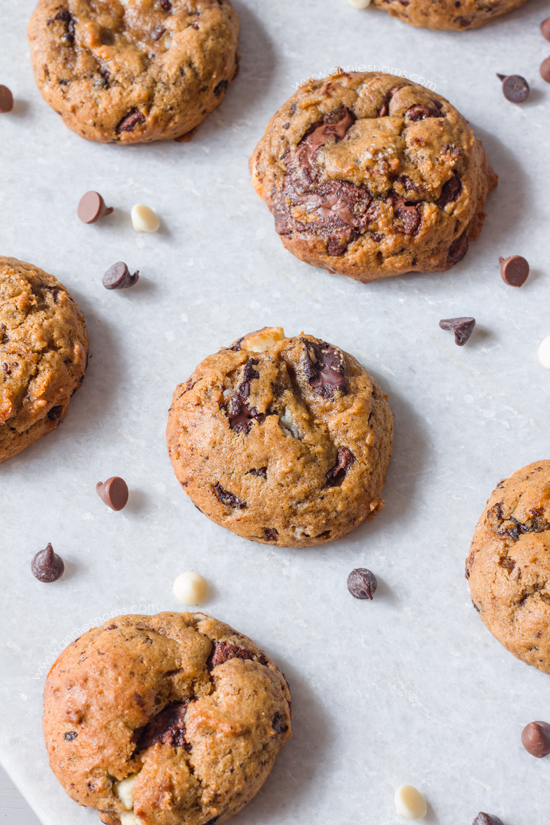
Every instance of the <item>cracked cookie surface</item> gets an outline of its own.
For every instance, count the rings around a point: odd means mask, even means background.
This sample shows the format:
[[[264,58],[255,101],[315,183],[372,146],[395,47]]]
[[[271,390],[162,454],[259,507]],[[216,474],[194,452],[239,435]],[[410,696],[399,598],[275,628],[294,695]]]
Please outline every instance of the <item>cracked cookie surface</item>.
[[[239,31],[239,18],[229,0],[78,0],[40,0],[28,27],[32,64],[37,84],[44,98],[61,117],[66,125],[81,136],[94,141],[124,144],[179,138],[193,131],[222,101],[226,91],[238,68],[237,42]]]
[[[82,384],[86,368],[88,347],[88,338],[83,316],[71,295],[53,276],[32,265],[13,258],[0,256],[0,463],[4,462],[59,426],[65,417],[71,396]]]
[[[287,339],[281,328],[268,328],[245,336],[233,345],[205,359],[186,383],[177,386],[170,411],[167,432],[168,448],[176,477],[195,505],[213,521],[252,541],[281,546],[306,547],[341,538],[383,509],[382,490],[392,450],[393,418],[386,397],[374,380],[352,356],[326,342],[306,334]]]
[[[466,576],[469,582],[473,604],[489,631],[516,657],[546,673],[550,673],[550,461],[541,461],[529,465],[500,482],[492,494],[476,528],[466,565]]]
[[[524,5],[528,0],[435,0],[372,0],[372,6],[388,12],[392,15],[414,26],[436,30],[454,30],[463,31],[479,27]]]
[[[343,72],[318,81],[308,81],[276,112],[250,161],[254,186],[275,216],[275,227],[285,247],[302,261],[366,282],[401,273],[446,271],[465,256],[470,241],[477,239],[483,222],[485,199],[497,181],[482,145],[464,119],[446,99],[413,82],[387,74]]]
[[[106,825],[219,825],[242,808],[259,791],[291,733],[291,700],[287,682],[278,667],[250,640],[227,625],[204,614],[163,612],[154,616],[128,615],[111,619],[101,627],[90,630],[66,648],[51,669],[45,685],[43,727],[51,767],[68,794],[79,804],[96,809]]]

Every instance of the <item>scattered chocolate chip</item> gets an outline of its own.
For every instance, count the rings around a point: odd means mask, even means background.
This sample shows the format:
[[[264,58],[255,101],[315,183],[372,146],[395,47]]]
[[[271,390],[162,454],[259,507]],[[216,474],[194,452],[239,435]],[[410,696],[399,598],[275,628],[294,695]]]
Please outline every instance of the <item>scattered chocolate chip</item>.
[[[367,599],[372,600],[377,587],[377,581],[376,577],[370,570],[363,568],[356,568],[350,573],[347,580],[347,586],[350,593],[354,598],[361,599]]]
[[[480,812],[474,820],[472,825],[503,825],[502,820],[498,817],[486,813]]]
[[[102,279],[103,286],[107,289],[111,290],[116,289],[124,289],[133,287],[139,281],[139,271],[136,271],[132,276],[125,262],[118,262],[109,268],[105,273]]]
[[[222,487],[218,482],[213,488],[213,492],[221,503],[235,509],[245,509],[247,506],[245,502],[235,495],[229,492]]]
[[[60,579],[64,572],[64,561],[53,550],[50,542],[45,549],[37,553],[33,558],[31,564],[31,570],[34,576],[39,580],[45,583],[51,583]]]
[[[134,731],[134,739],[137,753],[157,744],[164,744],[189,750],[190,746],[185,739],[185,719],[188,703],[172,702],[156,715],[144,726]]]
[[[264,530],[265,538],[269,541],[276,541],[279,535],[277,529],[273,528],[264,528]]]
[[[90,191],[81,197],[77,210],[77,213],[80,220],[88,225],[96,222],[101,218],[112,213],[114,211],[112,207],[107,208],[101,195],[94,191]]]
[[[288,731],[288,725],[284,724],[284,717],[280,713],[276,712],[273,718],[272,723],[272,728],[277,734],[284,733]]]
[[[526,259],[521,256],[515,255],[505,259],[502,257],[499,258],[501,276],[504,282],[511,286],[520,287],[525,283],[529,274],[529,265]]]
[[[406,117],[413,122],[421,121],[427,118],[442,118],[446,115],[435,105],[431,107],[427,105],[415,105],[406,111]]]
[[[341,485],[342,482],[346,475],[348,467],[352,465],[355,461],[355,457],[349,449],[345,447],[339,447],[337,451],[337,464],[326,474],[327,486],[332,487]]]
[[[464,345],[467,342],[471,335],[475,326],[475,319],[471,317],[457,317],[459,318],[448,319],[444,319],[439,322],[440,328],[444,330],[452,330],[455,335],[455,343],[460,346]]]
[[[64,736],[65,740],[70,741],[74,741],[77,737],[77,732],[73,731],[64,734]]]
[[[144,123],[146,119],[145,115],[138,109],[134,108],[119,122],[116,128],[116,133],[125,132],[132,132],[140,124]]]
[[[543,36],[546,40],[550,41],[550,17],[544,20],[541,24],[541,32]]]
[[[538,758],[546,757],[550,752],[550,724],[543,722],[537,721],[528,724],[523,730],[521,736],[521,740],[524,747],[530,754]]]
[[[209,658],[208,662],[210,670],[234,658],[239,658],[245,660],[254,660],[255,654],[245,649],[232,644],[228,642],[215,642],[214,646]]]
[[[47,416],[49,420],[59,422],[62,416],[63,408],[60,404],[51,408],[49,411]]]
[[[542,63],[540,67],[540,74],[543,80],[550,83],[550,57],[547,57]]]
[[[440,208],[444,208],[449,203],[456,201],[462,189],[461,182],[456,175],[452,177],[443,185],[440,196],[436,203]]]
[[[465,232],[453,241],[449,249],[447,260],[448,262],[453,264],[457,263],[463,259],[467,252],[469,247],[469,240]]]
[[[98,482],[96,486],[96,490],[102,501],[115,511],[120,511],[125,507],[128,501],[129,493],[127,484],[121,477],[111,477],[105,483]]]
[[[222,93],[226,91],[228,87],[228,82],[227,80],[223,80],[218,83],[214,89],[214,93],[216,97],[219,97]]]
[[[305,346],[305,358],[303,362],[304,373],[313,391],[320,396],[327,398],[334,398],[335,393],[339,391],[345,394],[347,390],[347,385],[345,375],[345,362],[341,352],[326,342],[318,344],[303,338],[302,342]]]
[[[12,111],[14,105],[14,101],[12,93],[10,89],[4,85],[0,85],[0,113],[8,113]]]
[[[497,74],[497,76],[502,82],[502,91],[507,100],[514,103],[519,103],[523,102],[528,98],[530,89],[528,83],[523,77],[516,75],[508,76]]]

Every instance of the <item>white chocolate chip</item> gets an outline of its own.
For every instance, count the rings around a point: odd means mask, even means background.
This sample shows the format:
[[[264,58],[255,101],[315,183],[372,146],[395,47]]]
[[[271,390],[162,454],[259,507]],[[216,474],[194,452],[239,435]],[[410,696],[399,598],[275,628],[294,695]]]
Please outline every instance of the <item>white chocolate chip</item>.
[[[395,791],[395,804],[397,813],[406,818],[412,820],[419,820],[425,817],[427,810],[427,804],[423,796],[417,789],[410,785],[402,785]]]
[[[240,343],[241,350],[244,350],[259,353],[266,351],[272,347],[276,342],[284,339],[285,335],[282,327],[265,327],[257,331],[250,333],[244,337]]]
[[[299,439],[302,439],[302,434],[296,424],[289,408],[285,408],[283,415],[279,417],[279,423],[285,435]]]
[[[160,228],[160,223],[159,219],[153,210],[143,204],[137,204],[132,207],[131,216],[133,226],[136,231],[148,233],[156,232]]]
[[[538,353],[539,361],[545,368],[550,369],[550,335],[543,340],[539,346]]]
[[[119,782],[116,788],[116,792],[118,797],[123,804],[129,811],[133,810],[134,805],[133,786],[136,780],[137,774],[132,774]]]
[[[208,583],[200,574],[193,572],[187,572],[179,575],[174,582],[173,591],[176,598],[181,602],[187,605],[194,605],[199,604],[205,600],[208,594]]]
[[[126,812],[122,812],[119,814],[121,822],[121,825],[142,825],[141,821],[138,819],[134,813]]]
[[[363,9],[367,8],[370,4],[372,0],[348,0],[349,4],[355,8],[359,9]]]

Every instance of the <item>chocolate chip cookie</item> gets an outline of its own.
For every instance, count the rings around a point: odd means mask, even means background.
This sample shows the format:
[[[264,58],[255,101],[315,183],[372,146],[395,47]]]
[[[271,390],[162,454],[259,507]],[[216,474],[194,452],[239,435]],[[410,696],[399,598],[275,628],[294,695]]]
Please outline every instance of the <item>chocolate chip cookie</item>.
[[[71,129],[87,139],[105,143],[140,143],[181,137],[191,132],[220,104],[238,68],[237,44],[240,20],[229,0],[106,0],[99,3],[87,0],[40,0],[29,24],[28,33],[36,82],[43,96]]]
[[[476,528],[466,565],[466,576],[469,582],[473,604],[488,629],[516,657],[546,673],[550,673],[550,460],[530,464],[499,483],[490,498]]]
[[[461,31],[480,27],[489,22],[522,6],[528,0],[438,0],[434,4],[433,0],[372,0],[372,6],[388,12],[392,15],[414,26],[436,30],[456,30]]]
[[[71,396],[82,384],[87,364],[88,338],[83,316],[71,295],[53,276],[32,265],[12,258],[0,256],[0,463],[4,462],[59,426],[65,417]]]
[[[155,616],[135,615],[119,616],[89,631],[66,648],[51,669],[45,685],[43,729],[51,767],[68,794],[81,805],[94,808],[105,825],[220,825],[250,801],[265,782],[280,750],[291,736],[291,700],[287,682],[278,667],[250,640],[223,623],[201,613],[164,613]]]
[[[177,386],[169,414],[167,442],[174,471],[183,489],[206,516],[238,535],[257,542],[279,546],[306,547],[341,538],[383,508],[382,490],[392,449],[393,419],[385,393],[354,358],[333,345],[307,334],[288,339],[281,328],[263,328],[204,360],[186,383]]]
[[[275,218],[275,227],[285,247],[301,260],[365,282],[411,272],[446,271],[465,256],[470,241],[477,239],[483,222],[485,199],[497,181],[482,145],[463,118],[444,98],[410,81],[387,74],[340,72],[325,79],[308,81],[276,112],[250,161],[255,190],[266,201]]]

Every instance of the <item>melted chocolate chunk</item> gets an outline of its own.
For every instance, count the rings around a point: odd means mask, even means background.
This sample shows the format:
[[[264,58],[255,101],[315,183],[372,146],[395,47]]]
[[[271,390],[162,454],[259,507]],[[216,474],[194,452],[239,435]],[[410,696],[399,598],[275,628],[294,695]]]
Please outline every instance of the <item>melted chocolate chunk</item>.
[[[235,393],[229,400],[225,408],[229,419],[230,428],[237,432],[243,432],[248,435],[254,419],[262,423],[265,419],[265,415],[258,413],[257,409],[248,405],[247,400],[250,394],[252,380],[259,378],[259,372],[253,368],[259,363],[258,359],[249,358],[246,363],[243,372],[242,379]]]
[[[497,531],[500,536],[504,536],[510,538],[514,541],[518,541],[521,535],[529,533],[542,533],[550,530],[550,524],[544,517],[542,508],[536,508],[532,510],[530,516],[525,522],[521,522],[511,515],[507,518],[503,517],[501,508],[499,507],[495,514],[500,525]]]
[[[413,202],[407,201],[402,197],[394,193],[390,193],[386,198],[386,202],[390,204],[393,208],[394,216],[402,222],[402,226],[398,224],[394,225],[396,230],[407,235],[415,235],[421,223],[421,215],[418,210],[417,205]]]
[[[342,107],[338,110],[325,116],[324,120],[313,124],[304,135],[296,151],[295,162],[303,176],[308,182],[312,182],[316,176],[313,166],[313,160],[316,153],[326,141],[332,137],[338,142],[344,138],[347,132],[356,120],[355,115],[346,108]]]
[[[469,241],[466,233],[464,233],[453,241],[449,249],[447,260],[450,263],[454,264],[462,260],[468,251],[469,245]]]
[[[265,538],[269,541],[276,541],[279,535],[277,529],[273,528],[264,528],[264,530]]]
[[[460,180],[455,176],[453,176],[443,185],[439,199],[436,202],[440,208],[444,208],[449,203],[456,201],[457,198],[462,190],[462,185]]]
[[[272,723],[272,727],[274,731],[278,734],[284,733],[288,731],[288,725],[284,724],[284,717],[280,713],[276,712],[273,718]]]
[[[235,509],[244,509],[247,507],[246,502],[243,501],[235,495],[229,492],[222,487],[218,482],[213,488],[213,492],[221,503]]]
[[[383,117],[388,116],[389,112],[389,104],[392,98],[397,91],[403,87],[399,86],[395,86],[386,92],[383,98],[381,106],[378,112],[378,117]]]
[[[421,121],[427,118],[442,118],[446,115],[440,111],[439,105],[434,100],[434,106],[431,107],[427,105],[416,105],[407,110],[406,117],[413,122]]]
[[[70,43],[73,43],[75,38],[75,19],[71,13],[67,10],[62,10],[57,13],[53,19],[56,21],[63,21],[66,25],[66,33],[62,39]]]
[[[208,666],[212,669],[234,658],[239,658],[245,660],[255,660],[255,654],[245,649],[232,644],[228,642],[215,642],[214,646],[208,661]]]
[[[227,80],[223,80],[218,83],[214,89],[214,96],[219,97],[222,93],[226,91],[228,87],[228,82]]]
[[[134,108],[119,122],[116,128],[116,133],[125,132],[133,132],[137,125],[144,123],[146,119],[144,114],[138,109]]]
[[[345,394],[347,390],[347,385],[345,375],[345,362],[341,352],[326,342],[320,344],[304,339],[300,339],[305,346],[305,357],[303,363],[303,369],[307,379],[313,391],[320,396],[333,399],[336,392],[339,391]]]
[[[348,469],[356,460],[352,452],[347,447],[339,447],[337,451],[337,464],[326,474],[327,484],[328,487],[340,486],[346,475]]]
[[[163,744],[190,750],[190,746],[185,740],[185,724],[184,720],[187,709],[188,703],[171,702],[145,725],[134,732],[134,737],[137,752],[142,751],[156,744]]]
[[[63,406],[53,406],[49,411],[47,416],[49,420],[59,422],[61,418],[63,410]]]

